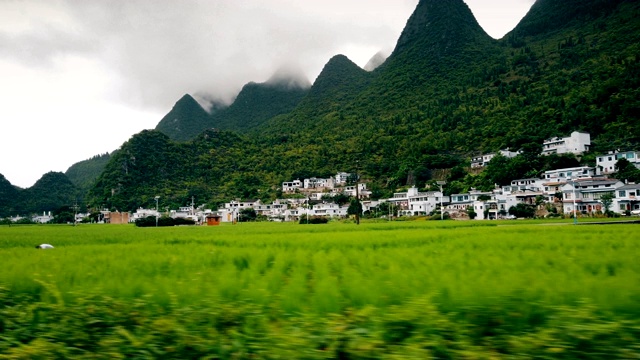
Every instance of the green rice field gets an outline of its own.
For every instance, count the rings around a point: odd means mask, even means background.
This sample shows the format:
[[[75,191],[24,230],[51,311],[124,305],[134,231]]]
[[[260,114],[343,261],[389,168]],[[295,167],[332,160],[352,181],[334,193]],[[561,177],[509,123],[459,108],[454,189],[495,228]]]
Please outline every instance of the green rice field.
[[[301,225],[290,223],[263,223],[202,227],[141,228],[125,225],[33,226],[0,226],[0,306],[0,359],[29,358],[372,358],[600,358],[633,358],[640,354],[640,240],[638,224],[577,226],[538,222],[438,222],[414,221],[352,224]],[[56,249],[40,250],[33,248],[39,243],[53,243]]]

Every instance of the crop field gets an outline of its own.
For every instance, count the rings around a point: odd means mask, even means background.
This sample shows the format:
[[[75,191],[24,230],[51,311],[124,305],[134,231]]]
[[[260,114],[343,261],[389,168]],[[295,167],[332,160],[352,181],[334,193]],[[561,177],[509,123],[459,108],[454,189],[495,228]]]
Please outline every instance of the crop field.
[[[0,358],[131,358],[513,358],[632,358],[640,353],[640,245],[638,224],[620,225],[559,226],[555,223],[483,222],[412,222],[310,225],[262,223],[206,227],[141,228],[125,225],[35,226],[0,227],[0,307]],[[56,249],[40,250],[33,248],[39,243],[53,243]]]

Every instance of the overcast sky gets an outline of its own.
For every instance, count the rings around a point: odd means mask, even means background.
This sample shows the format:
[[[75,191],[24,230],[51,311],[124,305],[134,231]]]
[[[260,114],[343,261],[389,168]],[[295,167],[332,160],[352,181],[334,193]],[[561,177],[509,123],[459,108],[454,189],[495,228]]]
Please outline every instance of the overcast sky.
[[[231,101],[246,82],[265,82],[276,70],[284,66],[300,67],[312,83],[326,62],[335,54],[343,54],[362,67],[378,51],[391,51],[419,0],[327,0],[319,1],[285,0],[121,0],[0,0],[0,172],[13,184],[24,188],[32,186],[47,171],[66,171],[72,164],[99,154],[113,151],[138,131],[153,128],[181,96],[187,93]],[[535,0],[465,0],[488,35],[499,38],[514,28]]]

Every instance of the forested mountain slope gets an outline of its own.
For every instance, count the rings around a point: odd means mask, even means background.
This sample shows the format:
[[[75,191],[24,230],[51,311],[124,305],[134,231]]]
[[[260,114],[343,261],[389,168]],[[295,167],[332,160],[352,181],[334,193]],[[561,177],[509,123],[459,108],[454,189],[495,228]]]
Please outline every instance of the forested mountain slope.
[[[174,106],[170,112],[162,118],[156,127],[156,129],[164,133],[174,140],[181,141],[186,141],[192,139],[204,130],[213,126],[213,121],[210,114],[206,112],[194,98],[190,94],[185,94]]]
[[[58,210],[61,206],[70,206],[76,203],[82,204],[83,197],[83,193],[68,179],[66,175],[60,172],[50,172],[43,175],[32,187],[25,189],[18,188],[12,185],[0,174],[0,218],[9,216],[22,215],[26,215]]]
[[[16,207],[19,206],[19,189],[14,186],[0,173],[0,218],[6,217],[10,215],[16,215]]]
[[[339,171],[355,171],[356,164],[378,193],[388,192],[405,184],[409,175],[419,183],[429,178],[432,169],[451,167],[466,161],[471,154],[508,147],[516,149],[528,144],[538,144],[547,137],[568,134],[575,130],[590,131],[596,150],[639,147],[640,71],[640,3],[633,1],[572,0],[539,0],[515,30],[500,40],[491,39],[480,27],[463,0],[422,0],[409,20],[392,55],[372,73],[364,72],[342,55],[332,58],[307,94],[291,112],[253,123],[242,136],[221,132],[208,132],[209,139],[223,137],[225,141],[212,144],[204,137],[178,146],[167,139],[150,141],[144,148],[133,146],[138,138],[157,137],[149,133],[139,134],[122,147],[129,152],[113,158],[92,194],[107,204],[131,207],[146,204],[156,195],[184,201],[195,191],[204,202],[243,196],[276,197],[279,182],[302,176],[326,176]],[[150,156],[143,153],[156,153],[158,164],[131,176],[132,160]],[[156,171],[147,179],[137,178],[148,171]],[[175,169],[166,169],[169,160]]]
[[[291,112],[307,94],[311,85],[306,78],[302,78],[301,75],[283,74],[276,73],[266,83],[249,83],[244,86],[232,104],[227,108],[212,115],[212,123],[214,128],[243,132],[248,131],[260,126],[266,121],[276,116]]]
[[[74,164],[68,168],[65,174],[70,181],[78,188],[86,191],[94,185],[94,181],[103,171],[106,165],[109,161],[112,155],[106,152],[105,154],[97,155],[91,158]]]

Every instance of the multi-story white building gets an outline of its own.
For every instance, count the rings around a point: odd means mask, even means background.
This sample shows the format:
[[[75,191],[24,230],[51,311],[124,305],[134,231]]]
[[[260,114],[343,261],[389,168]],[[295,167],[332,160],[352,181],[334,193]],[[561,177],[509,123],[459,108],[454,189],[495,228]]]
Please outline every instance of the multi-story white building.
[[[338,186],[344,185],[347,183],[348,179],[351,175],[350,173],[343,172],[338,172],[334,178],[335,180],[335,185]]]
[[[574,212],[587,213],[593,213],[597,211],[604,211],[603,205],[601,199],[604,194],[610,194],[615,195],[615,191],[625,185],[621,181],[614,179],[599,179],[595,180],[587,179],[579,179],[577,180],[568,182],[562,186],[564,210],[564,214],[570,214]]]
[[[192,206],[187,206],[183,207],[179,207],[178,210],[170,210],[170,212],[169,216],[172,218],[183,218],[190,219],[196,222],[199,222],[199,217],[197,213],[196,215],[196,209]]]
[[[161,216],[160,212],[153,209],[138,208],[135,213],[134,212],[130,218],[130,222],[134,222],[139,219],[145,218],[151,216],[155,217],[159,217]]]
[[[260,199],[249,199],[247,200],[234,200],[224,204],[223,208],[218,210],[219,215],[220,214],[222,222],[233,222],[237,221],[239,216],[240,210],[252,208],[253,210],[257,206],[261,205]]]
[[[329,180],[329,179],[318,178],[312,177],[313,178],[304,179],[304,189],[309,189],[328,188]]]
[[[640,169],[640,152],[635,151],[619,152],[610,152],[605,155],[600,155],[596,157],[596,167],[598,174],[609,174],[613,173],[617,171],[616,165],[617,161],[621,159],[625,159],[635,166]]]
[[[367,199],[370,197],[371,193],[372,192],[367,189],[367,187],[366,183],[358,183],[358,197],[361,199]],[[346,186],[342,191],[343,194],[348,195],[346,196],[356,197],[356,186],[354,185],[352,186]]]
[[[52,216],[50,210],[48,213],[44,211],[42,215],[39,215],[33,216],[31,220],[36,223],[40,223],[43,224],[47,223],[52,220],[53,220],[54,217]]]
[[[557,137],[545,140],[543,143],[542,155],[573,153],[578,155],[588,151],[590,147],[590,134],[588,133],[575,131],[568,137],[563,138]]]
[[[640,184],[627,184],[616,189],[616,195],[614,207],[612,210],[622,214],[626,213],[627,210],[631,212],[634,215],[640,215]]]
[[[569,168],[550,170],[543,173],[543,179],[545,183],[561,182],[565,182],[572,179],[580,179],[591,178],[595,176],[596,174],[595,168],[591,167],[583,166],[585,167],[579,167]]]
[[[401,213],[405,215],[426,215],[432,212],[442,205],[448,204],[450,200],[449,196],[444,196],[442,192],[438,191],[420,192],[414,185],[412,188],[408,189],[406,195],[407,203],[406,201],[407,206],[401,210]]]
[[[312,206],[311,211],[311,216],[327,216],[332,218],[335,217],[343,217],[347,216],[348,205],[341,206],[335,203],[331,203],[323,202],[324,203],[319,203]]]
[[[303,186],[303,182],[298,179],[290,182],[283,182],[282,185],[282,189],[283,193],[292,193],[302,188]]]
[[[545,201],[551,203],[558,203],[562,202],[562,196],[560,195],[562,191],[562,186],[567,182],[544,182],[543,185],[543,194],[545,197]]]
[[[541,191],[543,182],[545,182],[541,179],[530,178],[526,179],[520,179],[512,180],[510,185],[502,187],[502,193],[511,193],[529,191],[537,192]]]
[[[445,207],[445,211],[458,211],[462,210],[466,211],[468,207],[473,206],[474,201],[471,196],[472,195],[468,194],[453,194],[450,196],[450,200],[449,204]]]
[[[514,152],[507,150],[500,150],[499,152],[493,153],[484,154],[476,157],[473,157],[471,161],[471,168],[478,168],[486,166],[498,153],[508,158],[512,158],[518,155],[521,152]]]
[[[253,208],[258,215],[264,216],[273,221],[283,221],[285,217],[285,212],[288,208],[288,204],[281,200],[276,200],[269,204],[263,204],[260,202],[256,203]]]

